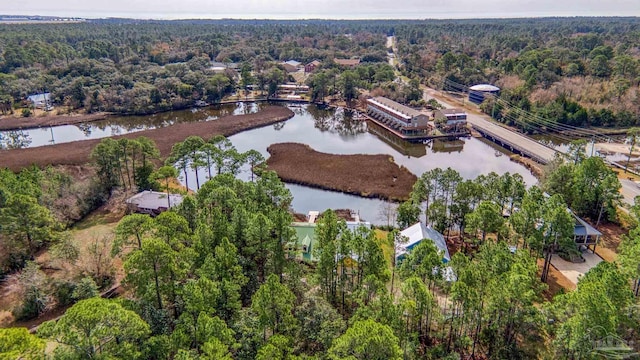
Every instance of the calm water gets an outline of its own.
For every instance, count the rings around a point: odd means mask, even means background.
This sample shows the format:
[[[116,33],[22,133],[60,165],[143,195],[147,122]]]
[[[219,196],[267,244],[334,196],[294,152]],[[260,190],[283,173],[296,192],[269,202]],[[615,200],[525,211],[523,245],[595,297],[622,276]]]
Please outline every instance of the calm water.
[[[238,151],[257,150],[268,158],[267,147],[273,143],[296,142],[307,144],[317,151],[339,154],[390,154],[397,164],[404,166],[418,176],[431,169],[451,167],[457,171],[468,180],[493,171],[499,174],[508,172],[521,174],[528,185],[533,185],[538,181],[522,166],[509,160],[507,151],[483,139],[470,138],[447,142],[439,141],[426,145],[401,142],[379,127],[354,120],[343,110],[323,110],[310,106],[291,108],[296,114],[292,119],[282,123],[240,133],[229,137]],[[189,121],[212,121],[224,115],[257,112],[262,104],[249,103],[188,111],[169,112],[150,116],[113,118],[108,120],[79,126],[65,126],[24,131],[31,141],[30,146],[41,146],[51,144],[51,132],[56,143],[103,137],[170,125],[175,123]],[[387,202],[377,199],[371,199],[335,192],[320,190],[298,185],[286,184],[294,196],[293,205],[295,211],[307,214],[311,209],[320,211],[330,208],[347,208],[357,211],[363,219],[378,224],[386,224],[387,219],[379,214]],[[189,189],[197,188],[193,171],[189,176]],[[207,171],[202,168],[199,172],[200,183],[206,181]],[[245,180],[251,177],[247,168],[239,176]]]
[[[267,147],[273,143],[286,142],[297,142],[307,144],[317,151],[339,154],[389,154],[394,158],[395,162],[406,167],[417,176],[432,169],[450,167],[456,170],[467,180],[492,171],[500,174],[508,172],[521,174],[528,185],[537,184],[537,179],[524,167],[511,161],[506,151],[483,139],[470,138],[451,142],[437,142],[426,146],[406,143],[397,144],[387,140],[382,129],[368,129],[366,123],[352,120],[341,111],[324,111],[309,105],[309,111],[295,108],[296,116],[282,124],[247,131],[230,137],[230,139],[239,151],[255,149],[268,158]],[[327,208],[348,208],[357,211],[363,219],[378,224],[386,224],[386,219],[379,215],[386,202],[378,199],[369,199],[340,193],[314,189],[302,186],[287,184],[294,197],[293,206],[296,211],[305,214],[312,209],[321,211]],[[192,175],[189,179],[189,186],[195,189],[195,180]],[[251,176],[246,170],[242,175],[246,180]],[[200,175],[201,181],[207,180],[203,171]],[[501,156],[496,156],[498,150]]]
[[[257,112],[262,105],[258,103],[239,103],[237,104],[228,104],[203,108],[198,108],[191,110],[173,111],[144,116],[128,116],[110,117],[105,120],[84,124],[57,126],[44,128],[15,131],[0,131],[0,138],[11,135],[15,138],[19,137],[22,147],[35,147],[81,140],[96,139],[151,129],[160,128],[184,122],[213,121],[221,117],[232,114],[237,115]]]

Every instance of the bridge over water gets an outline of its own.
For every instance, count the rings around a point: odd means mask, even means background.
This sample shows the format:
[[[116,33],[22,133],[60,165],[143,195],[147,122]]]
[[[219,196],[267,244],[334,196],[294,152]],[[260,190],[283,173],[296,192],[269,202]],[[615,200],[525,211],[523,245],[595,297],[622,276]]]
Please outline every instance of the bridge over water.
[[[553,160],[558,151],[552,148],[542,144],[524,135],[499,125],[491,120],[487,116],[467,111],[467,122],[477,131],[485,137],[490,139],[513,151],[529,157],[538,162],[543,164],[547,164]],[[442,94],[431,88],[423,87],[425,100],[433,97],[447,108],[458,108],[454,103],[459,101],[456,99],[450,99]]]
[[[553,160],[558,151],[542,144],[526,136],[501,126],[478,115],[467,113],[467,122],[477,131],[485,137],[490,139],[513,151],[529,157],[542,164],[547,164]]]

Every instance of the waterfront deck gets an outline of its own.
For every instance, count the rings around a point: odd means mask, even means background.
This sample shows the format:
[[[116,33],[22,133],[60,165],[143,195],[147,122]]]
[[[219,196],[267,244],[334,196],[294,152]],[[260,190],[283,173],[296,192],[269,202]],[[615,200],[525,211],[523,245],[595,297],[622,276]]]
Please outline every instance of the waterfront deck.
[[[394,135],[403,140],[408,142],[415,143],[421,143],[425,144],[430,141],[434,139],[456,139],[461,137],[465,137],[469,136],[469,132],[450,133],[442,134],[432,134],[434,133],[415,135],[408,135],[401,133],[401,132],[385,123],[371,117],[363,114],[366,120],[371,122],[383,128]]]

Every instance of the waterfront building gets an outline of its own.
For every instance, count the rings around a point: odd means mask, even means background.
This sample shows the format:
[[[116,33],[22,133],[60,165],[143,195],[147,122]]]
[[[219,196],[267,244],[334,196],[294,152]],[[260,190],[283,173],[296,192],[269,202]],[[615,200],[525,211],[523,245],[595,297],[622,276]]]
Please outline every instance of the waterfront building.
[[[447,132],[458,132],[462,130],[466,127],[467,123],[467,115],[464,111],[460,109],[455,108],[453,109],[443,109],[434,111],[434,121],[437,127],[446,131]]]
[[[431,128],[429,121],[429,117],[425,114],[419,111],[406,106],[384,97],[379,96],[374,98],[367,99],[367,114],[375,120],[400,132],[404,135],[419,135],[427,133]]]

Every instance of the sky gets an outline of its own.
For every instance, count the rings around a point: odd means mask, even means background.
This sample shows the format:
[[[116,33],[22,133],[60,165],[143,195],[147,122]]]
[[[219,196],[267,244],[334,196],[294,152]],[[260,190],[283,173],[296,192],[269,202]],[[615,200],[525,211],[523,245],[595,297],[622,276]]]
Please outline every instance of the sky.
[[[13,15],[36,15],[96,18],[107,17],[123,17],[145,19],[209,19],[230,18],[253,19],[307,19],[312,18],[335,19],[429,19],[531,17],[554,16],[640,16],[640,0],[385,0],[211,0],[24,0],[20,1],[0,0],[0,14]]]

